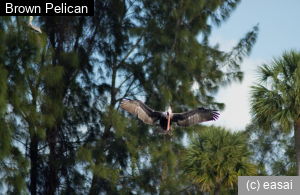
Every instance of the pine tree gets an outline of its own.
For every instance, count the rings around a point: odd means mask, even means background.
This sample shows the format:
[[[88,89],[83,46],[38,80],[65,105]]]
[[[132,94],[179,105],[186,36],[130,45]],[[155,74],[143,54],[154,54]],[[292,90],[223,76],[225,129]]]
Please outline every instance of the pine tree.
[[[44,37],[32,33],[28,27],[28,17],[17,17],[10,20],[5,20],[5,27],[6,31],[4,44],[5,52],[3,56],[6,60],[3,66],[8,73],[5,80],[7,87],[7,105],[6,109],[7,115],[16,120],[12,121],[14,125],[10,125],[10,129],[13,139],[28,148],[29,152],[28,156],[31,164],[30,175],[30,190],[34,195],[36,192],[36,185],[35,181],[37,177],[37,164],[38,158],[37,153],[39,140],[43,139],[44,133],[42,127],[45,120],[43,120],[43,115],[39,115],[38,102],[41,97],[38,91],[40,87],[40,82],[43,75],[36,72],[40,67],[39,60],[40,59],[39,52],[44,44]],[[28,162],[15,145],[13,147],[10,155],[18,155],[18,161],[24,161],[16,169],[21,172],[28,169]],[[15,182],[25,186],[25,173],[18,179]],[[13,193],[21,193],[19,187],[15,187],[10,191]],[[15,161],[11,159],[7,161]]]
[[[83,141],[81,138],[82,134],[77,129],[78,126],[89,123],[90,112],[94,110],[89,105],[90,92],[91,88],[90,75],[93,67],[89,64],[91,54],[87,53],[84,48],[86,43],[82,37],[83,28],[87,20],[83,17],[76,17],[72,18],[64,17],[51,17],[39,18],[42,25],[43,34],[41,35],[31,31],[28,27],[28,17],[15,17],[13,20],[5,24],[8,31],[5,35],[6,51],[3,56],[6,60],[4,65],[5,69],[8,73],[6,77],[7,91],[7,98],[8,104],[12,109],[11,115],[15,118],[17,127],[13,133],[13,138],[23,144],[25,149],[23,156],[28,158],[31,164],[28,188],[31,194],[43,193],[48,194],[54,194],[58,189],[59,185],[66,186],[65,194],[83,188],[85,179],[76,169],[76,151]],[[77,77],[83,75],[85,77],[82,82],[78,81]],[[74,46],[73,51],[68,48]],[[91,47],[92,42],[86,45]],[[73,32],[76,32],[75,37]]]
[[[14,119],[11,115],[10,110],[10,106],[7,101],[8,95],[8,88],[7,79],[10,74],[7,69],[6,64],[9,59],[6,57],[7,47],[6,37],[8,36],[8,31],[5,27],[7,23],[11,23],[11,17],[0,17],[0,82],[0,145],[0,173],[1,177],[0,181],[2,190],[5,184],[7,188],[6,194],[21,194],[26,192],[26,187],[25,178],[28,174],[28,162],[21,153],[18,147],[15,146],[13,138],[15,134],[16,128],[16,124]]]
[[[46,127],[46,146],[49,147],[48,161],[43,171],[44,175],[44,192],[48,194],[54,194],[62,185],[61,193],[68,194],[76,192],[84,195],[86,189],[85,183],[86,179],[77,166],[77,149],[86,144],[90,144],[95,138],[91,140],[84,140],[85,135],[79,128],[86,125],[88,129],[97,127],[96,119],[100,116],[98,108],[94,106],[95,96],[93,96],[93,92],[96,88],[93,76],[93,67],[91,63],[93,61],[94,45],[98,37],[102,32],[97,23],[103,17],[98,15],[97,17],[41,17],[40,20],[49,39],[48,47],[54,52],[51,58],[51,67],[53,71],[62,70],[63,76],[60,83],[56,82],[52,82],[45,86],[45,93],[49,96],[51,101],[47,101],[42,106],[44,113],[55,116],[55,125]],[[83,33],[92,28],[92,35]]]

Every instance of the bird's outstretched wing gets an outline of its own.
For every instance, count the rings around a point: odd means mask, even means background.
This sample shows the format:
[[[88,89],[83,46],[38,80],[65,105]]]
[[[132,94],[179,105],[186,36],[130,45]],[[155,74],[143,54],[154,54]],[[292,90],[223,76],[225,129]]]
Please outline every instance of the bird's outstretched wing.
[[[144,123],[152,125],[154,122],[161,118],[163,113],[161,112],[156,111],[146,106],[145,104],[138,100],[133,100],[125,98],[126,99],[123,99],[120,105],[122,109],[123,109],[136,116],[144,122]]]
[[[214,110],[202,108],[198,108],[182,113],[173,113],[172,121],[177,122],[177,125],[182,127],[186,127],[190,126],[203,122],[213,120],[217,120],[219,116],[218,110]]]
[[[30,23],[30,27],[34,30],[42,34],[42,32],[40,28],[31,24]]]

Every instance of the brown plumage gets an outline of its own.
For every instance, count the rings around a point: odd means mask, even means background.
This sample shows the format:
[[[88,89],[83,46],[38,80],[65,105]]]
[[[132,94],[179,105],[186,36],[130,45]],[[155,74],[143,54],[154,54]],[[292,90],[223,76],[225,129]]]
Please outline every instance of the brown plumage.
[[[215,110],[207,109],[199,107],[189,111],[181,113],[173,113],[170,106],[167,112],[156,111],[150,108],[140,101],[138,100],[124,99],[121,103],[121,108],[136,116],[140,119],[146,124],[153,125],[159,119],[159,124],[155,126],[157,126],[156,133],[165,133],[169,132],[168,123],[172,131],[174,127],[171,122],[176,122],[178,126],[185,127],[191,126],[206,121],[217,120],[220,114]],[[167,120],[169,116],[169,121]]]

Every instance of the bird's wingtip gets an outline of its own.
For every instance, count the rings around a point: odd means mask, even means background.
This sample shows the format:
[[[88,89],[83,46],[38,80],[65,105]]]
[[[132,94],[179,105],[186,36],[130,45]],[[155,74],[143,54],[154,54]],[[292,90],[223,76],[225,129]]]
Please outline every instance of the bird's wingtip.
[[[122,109],[123,107],[123,106],[126,102],[132,100],[128,98],[125,98],[121,100],[120,105]]]
[[[214,121],[218,120],[220,113],[217,112],[220,110],[212,110],[212,117]]]

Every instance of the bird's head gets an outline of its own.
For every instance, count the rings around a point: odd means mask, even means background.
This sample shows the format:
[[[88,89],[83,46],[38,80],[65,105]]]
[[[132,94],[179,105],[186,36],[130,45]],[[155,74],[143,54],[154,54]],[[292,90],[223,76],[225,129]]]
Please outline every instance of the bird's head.
[[[30,16],[29,26],[30,26],[33,19],[33,16]]]

